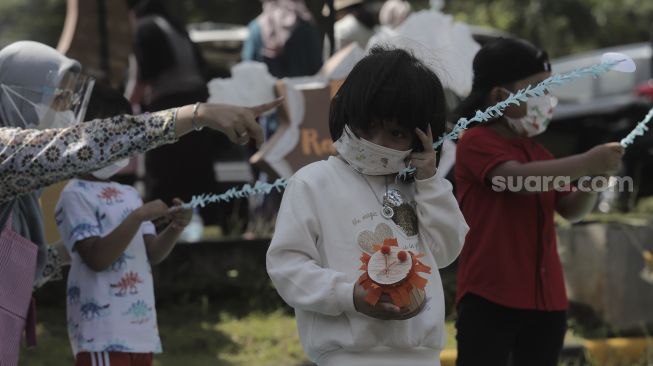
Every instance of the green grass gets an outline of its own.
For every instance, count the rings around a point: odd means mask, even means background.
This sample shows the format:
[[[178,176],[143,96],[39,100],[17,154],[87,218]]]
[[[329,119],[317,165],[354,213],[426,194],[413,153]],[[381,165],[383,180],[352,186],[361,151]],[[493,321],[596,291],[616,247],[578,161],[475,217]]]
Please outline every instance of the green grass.
[[[310,364],[304,354],[300,344],[294,317],[280,310],[270,313],[252,313],[240,319],[210,308],[207,304],[198,304],[157,308],[160,332],[165,353],[155,356],[154,366],[203,366],[207,365],[228,366],[294,366]],[[22,350],[20,366],[49,366],[72,365],[73,361],[66,331],[65,316],[65,309],[42,307],[38,313],[38,345],[36,349]],[[447,338],[446,348],[456,349],[455,324],[449,320],[446,324]],[[565,343],[580,344],[583,340],[569,332]]]
[[[163,354],[155,355],[154,366],[203,366],[207,365],[228,366],[260,365],[265,366],[289,366],[306,364],[307,360],[303,353],[297,332],[294,317],[279,311],[268,314],[251,314],[239,319],[218,313],[199,305],[188,305],[171,308],[158,309],[159,328],[164,350]],[[66,330],[64,309],[42,308],[38,314],[38,348],[22,351],[19,366],[49,366],[72,365],[73,360]]]
[[[233,365],[291,365],[307,361],[300,344],[294,317],[278,312],[270,314],[252,314],[243,319],[224,318],[219,324],[206,325],[212,329],[230,335],[230,339],[235,346],[221,354],[221,358]]]

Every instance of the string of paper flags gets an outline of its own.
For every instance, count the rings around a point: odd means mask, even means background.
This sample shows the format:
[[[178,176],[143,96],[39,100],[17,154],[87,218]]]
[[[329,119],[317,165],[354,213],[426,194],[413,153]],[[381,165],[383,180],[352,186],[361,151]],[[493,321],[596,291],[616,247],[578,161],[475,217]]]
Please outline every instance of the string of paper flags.
[[[566,73],[553,75],[533,87],[529,86],[509,95],[507,99],[487,108],[483,111],[478,110],[472,118],[460,118],[451,131],[438,138],[432,146],[436,149],[442,145],[445,139],[455,140],[471,123],[484,123],[503,115],[503,111],[511,105],[518,105],[532,97],[541,96],[545,94],[552,88],[586,76],[597,77],[611,70],[622,72],[631,72],[635,71],[635,65],[631,58],[619,53],[607,53],[602,56],[600,63],[588,67],[576,69]],[[222,194],[203,194],[192,197],[191,201],[181,206],[186,208],[204,207],[210,203],[227,202],[233,199],[243,198],[258,194],[268,194],[273,190],[282,191],[286,186],[289,180],[281,178],[271,183],[258,181],[253,185],[247,184],[243,185],[240,189],[232,188]],[[643,120],[639,122],[629,134],[621,140],[621,145],[625,147],[631,145],[636,137],[644,134],[648,129],[647,125],[653,117],[653,107]],[[409,167],[399,172],[399,176],[404,176],[413,172],[415,168]]]

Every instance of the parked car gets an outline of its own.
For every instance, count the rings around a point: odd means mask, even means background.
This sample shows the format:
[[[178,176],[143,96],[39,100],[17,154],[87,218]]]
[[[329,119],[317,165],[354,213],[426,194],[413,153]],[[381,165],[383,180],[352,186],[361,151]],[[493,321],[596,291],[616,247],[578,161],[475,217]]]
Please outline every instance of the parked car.
[[[188,30],[191,40],[199,46],[202,53],[208,64],[211,76],[216,77],[228,77],[230,72],[231,67],[240,61],[241,51],[243,45],[249,34],[248,26],[236,24],[209,22],[188,24]],[[469,25],[473,38],[481,45],[482,45],[493,39],[500,37],[509,37],[509,34],[492,28]]]
[[[564,73],[578,68],[590,66],[599,62],[602,54],[606,52],[619,52],[631,56],[638,67],[634,73],[609,72],[597,78],[585,77],[555,88],[551,91],[559,100],[553,119],[546,133],[536,138],[557,156],[565,156],[586,151],[597,144],[620,140],[642,119],[653,105],[652,49],[650,43],[639,43],[597,50],[552,60],[552,68],[554,73]],[[623,175],[632,177],[634,181],[634,192],[619,195],[618,204],[611,207],[626,210],[632,208],[638,198],[653,195],[653,176],[644,173],[653,169],[653,134],[647,134],[636,139],[634,144],[628,148],[624,161]],[[601,209],[607,212],[611,208],[604,205]]]

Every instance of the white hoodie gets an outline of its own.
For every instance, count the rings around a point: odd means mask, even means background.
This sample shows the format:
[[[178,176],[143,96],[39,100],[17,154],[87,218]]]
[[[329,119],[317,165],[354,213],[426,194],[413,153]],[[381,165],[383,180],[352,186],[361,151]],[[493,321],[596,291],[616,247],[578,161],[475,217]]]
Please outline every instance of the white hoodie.
[[[301,169],[291,178],[285,192],[277,220],[275,232],[267,256],[267,270],[278,292],[287,303],[294,307],[300,336],[304,349],[311,360],[321,366],[341,365],[390,365],[433,366],[439,364],[439,353],[445,345],[444,298],[440,276],[437,269],[451,264],[461,251],[468,228],[452,192],[451,183],[438,176],[408,184],[389,182],[389,189],[397,189],[404,195],[406,204],[396,208],[393,220],[384,219],[380,214],[381,206],[379,202],[386,190],[384,176],[366,176],[371,188],[361,175],[339,158],[331,157],[325,161],[316,162]],[[389,235],[397,238],[399,246],[417,253],[426,253],[421,262],[432,267],[432,274],[419,273],[429,281],[426,290],[427,301],[422,311],[412,319],[397,321],[378,320],[357,312],[353,302],[354,285],[360,274],[362,247],[381,242]]]

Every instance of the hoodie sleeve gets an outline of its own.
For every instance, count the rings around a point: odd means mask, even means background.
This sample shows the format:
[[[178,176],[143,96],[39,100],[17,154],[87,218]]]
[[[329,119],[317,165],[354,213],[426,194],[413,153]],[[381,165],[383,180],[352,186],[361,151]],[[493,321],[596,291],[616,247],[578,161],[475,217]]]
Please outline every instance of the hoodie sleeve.
[[[274,235],[267,256],[267,270],[280,296],[293,308],[335,316],[345,312],[355,312],[353,297],[355,280],[351,280],[343,273],[323,267],[323,260],[317,246],[317,242],[320,235],[320,227],[317,216],[318,209],[313,198],[316,193],[311,191],[308,184],[292,177],[285,191],[278,216]]]
[[[439,268],[444,268],[453,262],[457,257],[462,249],[469,228],[465,220],[452,191],[452,186],[450,182],[436,174],[432,177],[424,180],[416,180],[416,193],[415,197],[420,239],[432,252]]]
[[[79,174],[96,170],[114,161],[169,143],[176,141],[175,128],[174,109],[135,116],[124,115],[102,120],[96,120],[63,129],[36,130],[15,128],[0,128],[0,203],[60,181],[73,177]]]

